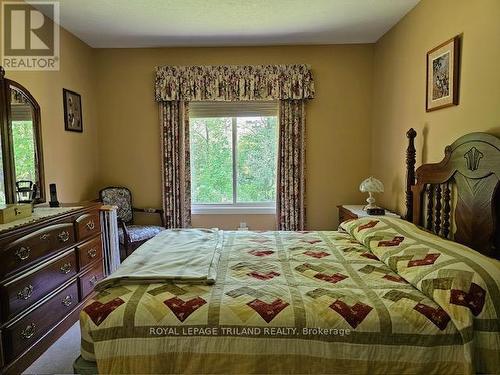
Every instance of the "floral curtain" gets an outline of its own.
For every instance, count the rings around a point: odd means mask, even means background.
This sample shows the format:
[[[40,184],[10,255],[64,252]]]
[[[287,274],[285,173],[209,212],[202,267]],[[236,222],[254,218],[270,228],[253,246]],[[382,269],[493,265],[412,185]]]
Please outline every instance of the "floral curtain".
[[[189,107],[187,103],[179,101],[168,101],[160,103],[161,140],[162,138],[162,162],[163,206],[165,218],[165,226],[168,228],[178,228],[189,227],[191,223],[190,169],[189,138]]]
[[[166,227],[170,228],[185,227],[191,225],[190,198],[189,131],[188,101],[223,101],[280,100],[280,119],[277,194],[277,220],[279,230],[303,230],[305,225],[304,197],[305,193],[304,169],[305,155],[304,145],[305,117],[304,105],[305,100],[314,98],[314,83],[310,67],[304,64],[290,65],[224,66],[164,66],[156,68],[155,99],[160,105],[162,131],[163,173],[163,197]]]
[[[233,66],[229,65],[219,66],[167,66],[157,67],[155,90],[155,98],[157,102],[166,101],[216,100],[225,101],[250,100],[268,100],[309,99],[314,97],[314,83],[309,65],[275,65]]]
[[[277,201],[277,222],[279,230],[290,230],[297,231],[304,230],[305,226],[305,150],[305,113],[304,100],[281,100],[279,108],[279,139],[278,162]]]

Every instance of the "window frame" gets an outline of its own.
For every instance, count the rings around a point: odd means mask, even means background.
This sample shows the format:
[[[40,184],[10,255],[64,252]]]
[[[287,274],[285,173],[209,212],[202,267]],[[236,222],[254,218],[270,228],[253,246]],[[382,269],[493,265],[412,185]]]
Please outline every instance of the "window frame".
[[[232,203],[193,203],[192,198],[191,199],[191,212],[196,215],[203,214],[276,214],[276,200],[269,202],[237,202],[237,179],[238,175],[237,166],[238,141],[237,122],[239,117],[249,117],[244,115],[239,115],[234,113],[229,116],[221,114],[217,116],[210,116],[213,117],[220,117],[231,118],[232,153]],[[275,115],[278,120],[278,107],[276,104],[276,111]],[[193,118],[204,118],[201,116],[190,116],[190,120]],[[263,117],[272,117],[268,114],[259,114]],[[246,113],[244,109],[240,112]],[[257,113],[255,117],[259,116]]]

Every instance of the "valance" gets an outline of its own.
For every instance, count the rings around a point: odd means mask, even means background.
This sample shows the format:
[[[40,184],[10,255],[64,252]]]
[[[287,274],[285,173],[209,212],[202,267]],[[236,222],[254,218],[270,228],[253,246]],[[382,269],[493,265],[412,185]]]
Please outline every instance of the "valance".
[[[233,65],[211,66],[162,66],[156,68],[155,98],[156,102],[169,101],[198,101],[203,100],[226,101],[249,100],[308,99],[314,98],[314,84],[310,66],[302,64],[294,65],[247,65],[237,66]]]

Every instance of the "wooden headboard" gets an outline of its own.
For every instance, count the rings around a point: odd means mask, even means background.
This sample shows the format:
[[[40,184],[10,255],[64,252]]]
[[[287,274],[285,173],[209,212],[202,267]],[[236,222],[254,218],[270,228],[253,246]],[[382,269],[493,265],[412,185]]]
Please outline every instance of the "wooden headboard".
[[[439,163],[422,165],[415,170],[415,151],[414,140],[417,134],[413,128],[406,133],[409,140],[406,157],[407,171],[406,204],[407,210],[406,219],[440,236],[466,245],[490,257],[500,258],[500,139],[487,133],[472,133],[462,136],[452,144],[446,147],[444,159]]]

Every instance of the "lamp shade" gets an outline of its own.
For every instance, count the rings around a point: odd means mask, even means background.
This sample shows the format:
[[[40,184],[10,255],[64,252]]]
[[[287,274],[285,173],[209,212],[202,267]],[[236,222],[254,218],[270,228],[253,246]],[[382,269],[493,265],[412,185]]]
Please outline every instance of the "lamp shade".
[[[373,177],[370,177],[366,179],[361,183],[359,188],[361,192],[365,192],[378,193],[384,192],[384,187],[383,183],[379,180]]]

